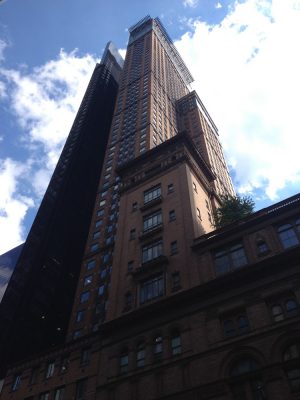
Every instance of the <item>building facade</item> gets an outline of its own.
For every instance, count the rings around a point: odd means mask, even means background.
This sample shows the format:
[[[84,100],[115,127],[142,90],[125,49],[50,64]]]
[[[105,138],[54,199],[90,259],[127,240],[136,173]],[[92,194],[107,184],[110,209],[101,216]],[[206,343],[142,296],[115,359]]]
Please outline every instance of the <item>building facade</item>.
[[[89,231],[83,253],[67,329],[63,344],[57,342],[45,350],[11,364],[2,383],[1,400],[69,400],[170,399],[259,400],[300,399],[300,308],[299,254],[300,250],[300,197],[295,196],[221,229],[214,230],[213,212],[220,202],[220,196],[234,193],[216,127],[197,94],[190,91],[191,76],[159,20],[146,17],[131,28],[126,58],[120,77],[109,135],[98,179]]]

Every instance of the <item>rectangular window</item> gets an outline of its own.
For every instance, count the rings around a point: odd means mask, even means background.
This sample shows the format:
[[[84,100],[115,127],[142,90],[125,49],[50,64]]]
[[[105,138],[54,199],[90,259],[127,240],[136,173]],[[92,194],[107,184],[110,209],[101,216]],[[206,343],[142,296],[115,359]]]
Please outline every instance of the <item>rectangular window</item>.
[[[92,275],[89,275],[85,277],[84,280],[84,286],[86,286],[90,284],[91,284],[92,280]]]
[[[103,285],[101,285],[98,289],[98,295],[103,295],[104,293],[105,286]]]
[[[161,210],[160,210],[148,215],[143,218],[143,231],[145,232],[153,229],[162,224],[162,214]]]
[[[16,391],[19,387],[21,383],[21,374],[16,374],[14,377],[12,387],[12,391]]]
[[[144,204],[146,204],[160,197],[161,195],[161,186],[160,184],[151,188],[144,192]]]
[[[48,378],[52,377],[54,375],[55,363],[56,362],[52,361],[47,364],[45,377]]]
[[[169,213],[169,220],[170,222],[176,220],[176,217],[175,210],[171,210]]]
[[[136,229],[131,229],[130,231],[129,240],[134,240],[136,237]]]
[[[85,400],[85,397],[87,389],[87,379],[83,379],[78,381],[77,380],[76,387],[76,395],[75,400]]]
[[[86,265],[88,270],[93,269],[95,267],[96,263],[96,261],[94,260],[89,260]]]
[[[171,241],[170,247],[170,251],[171,255],[177,254],[178,252],[178,250],[177,241],[173,241],[172,243]]]
[[[200,209],[198,208],[196,208],[197,217],[201,220],[201,216]]]
[[[93,252],[98,250],[99,248],[99,243],[94,243],[96,244],[92,244],[90,247],[90,251]]]
[[[181,339],[180,335],[173,335],[171,341],[172,355],[174,356],[180,354],[181,354]]]
[[[217,276],[234,270],[244,266],[248,263],[244,249],[243,244],[237,244],[232,246],[231,246],[222,250],[215,252],[214,257],[216,272]]]
[[[128,354],[126,353],[127,354],[122,354],[120,358],[120,372],[123,373],[127,372],[128,370],[128,363],[129,359],[128,358]]]
[[[81,358],[80,363],[83,364],[87,364],[90,360],[91,350],[90,348],[86,348],[82,350],[81,354]]]
[[[84,320],[85,316],[85,310],[81,310],[77,312],[76,318],[76,322],[82,322]]]
[[[39,400],[49,400],[50,398],[50,392],[43,392],[45,393],[41,393],[39,396]]]
[[[80,303],[82,303],[88,301],[90,294],[90,292],[88,291],[84,292],[83,292],[80,297]]]
[[[174,190],[174,186],[172,183],[168,185],[168,194],[173,192]]]
[[[142,304],[158,297],[163,296],[165,292],[164,283],[164,277],[162,274],[160,275],[152,278],[145,281],[141,283],[140,288],[140,304]]]
[[[129,261],[127,265],[127,269],[129,273],[130,272],[133,270],[134,262],[135,261]]]
[[[300,236],[300,219],[297,219],[295,222],[293,221],[290,223],[285,224],[278,227],[277,230],[278,233],[282,244],[285,249],[288,248],[298,245],[299,245],[300,241],[299,242]]]
[[[93,239],[96,239],[100,237],[100,231],[97,231],[93,233]]]
[[[197,194],[197,187],[195,183],[193,181],[192,185],[193,183],[193,189]]]
[[[147,262],[157,258],[163,254],[163,243],[161,239],[159,240],[158,240],[142,247],[142,263],[146,263]]]
[[[54,395],[54,400],[63,400],[64,398],[65,387],[60,387],[56,389]]]

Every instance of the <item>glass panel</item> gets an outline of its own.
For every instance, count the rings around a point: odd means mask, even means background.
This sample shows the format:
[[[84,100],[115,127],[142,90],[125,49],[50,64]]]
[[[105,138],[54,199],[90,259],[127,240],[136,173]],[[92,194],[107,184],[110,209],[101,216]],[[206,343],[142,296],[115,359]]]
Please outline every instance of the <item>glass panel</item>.
[[[284,318],[283,310],[281,306],[282,305],[276,305],[272,306],[272,309],[271,309],[274,321],[277,322],[282,321]]]
[[[245,253],[243,248],[241,247],[243,246],[236,246],[231,248],[231,255],[233,266],[234,268],[238,268],[247,264],[247,261]]]
[[[280,239],[284,248],[288,248],[299,244],[299,241],[293,228],[292,225],[288,224],[286,224],[278,228],[278,231]]]
[[[225,320],[223,324],[224,328],[224,332],[225,336],[229,337],[230,336],[234,336],[236,333],[236,331],[234,323],[232,320]]]
[[[284,361],[288,361],[292,359],[295,359],[300,357],[300,345],[298,344],[294,344],[290,346],[289,346],[284,353],[284,355],[283,357]]]
[[[298,309],[298,305],[296,301],[294,299],[290,299],[288,300],[287,300],[285,304],[286,310],[289,313],[291,313],[297,310]]]
[[[257,365],[256,360],[248,358],[250,359],[242,359],[235,364],[231,371],[231,376],[236,376],[248,373],[256,370],[258,366]]]

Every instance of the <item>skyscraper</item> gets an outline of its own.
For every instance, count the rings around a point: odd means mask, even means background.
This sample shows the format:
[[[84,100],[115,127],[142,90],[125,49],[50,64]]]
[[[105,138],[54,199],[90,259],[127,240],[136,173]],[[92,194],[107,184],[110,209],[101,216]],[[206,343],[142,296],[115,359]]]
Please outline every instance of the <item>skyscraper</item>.
[[[39,354],[12,364],[6,374],[0,399],[54,400],[73,399],[79,400],[158,399],[272,400],[299,398],[300,382],[299,301],[300,197],[295,196],[219,230],[214,229],[213,215],[222,195],[233,195],[234,191],[215,125],[197,94],[189,88],[192,77],[158,18],[146,17],[131,28],[125,63],[122,70],[116,50],[109,45],[103,57],[105,75],[93,85],[99,96],[91,92],[86,110],[95,110],[88,129],[79,132],[92,135],[95,140],[104,123],[104,83],[112,80],[116,92],[116,80],[120,83],[114,106],[110,110],[101,144],[94,146],[83,137],[86,157],[91,152],[96,158],[94,188],[90,193],[91,223],[87,217],[59,233],[57,225],[51,232],[60,234],[61,245],[74,234],[73,230],[84,224],[89,232],[81,255],[77,254],[71,263],[78,272],[72,286],[74,295],[67,295],[73,307],[65,308],[63,339],[45,343]],[[75,184],[66,202],[62,197],[60,216],[76,196],[86,192],[83,179]],[[73,215],[81,211],[83,198],[73,206]],[[46,327],[50,331],[59,326],[56,319]],[[64,253],[68,262],[76,243]],[[56,266],[46,265],[49,274],[56,271]],[[83,165],[73,156],[74,164],[80,169]],[[46,247],[37,246],[44,256]],[[55,317],[47,307],[50,303],[45,303],[45,310]],[[23,312],[31,308],[24,302]],[[45,291],[48,301],[53,298]],[[37,328],[36,337],[42,333]],[[35,282],[39,285],[40,274]]]
[[[7,289],[0,305],[0,376],[5,369],[6,363],[14,361],[64,341],[69,317],[80,268],[80,264],[89,227],[92,209],[105,152],[122,63],[110,42],[105,51],[102,62],[96,66],[71,130],[42,202],[21,253]]]

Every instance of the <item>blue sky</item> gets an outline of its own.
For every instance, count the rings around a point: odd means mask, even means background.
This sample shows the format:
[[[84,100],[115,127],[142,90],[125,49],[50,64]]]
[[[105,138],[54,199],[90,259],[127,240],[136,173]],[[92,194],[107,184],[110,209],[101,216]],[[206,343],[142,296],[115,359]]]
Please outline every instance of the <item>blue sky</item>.
[[[300,136],[299,108],[300,100],[300,54],[299,50],[300,24],[300,0],[146,0],[142,1],[64,0],[8,0],[0,2],[0,254],[18,244],[25,239],[56,163],[95,64],[100,58],[107,41],[112,39],[124,54],[128,37],[127,28],[146,15],[159,16],[196,80],[193,85],[219,128],[220,137],[231,169],[235,187],[240,193],[252,195],[259,209],[300,191],[300,164],[299,160]]]

